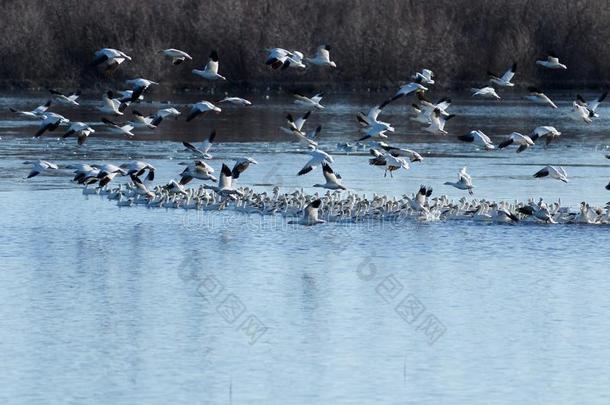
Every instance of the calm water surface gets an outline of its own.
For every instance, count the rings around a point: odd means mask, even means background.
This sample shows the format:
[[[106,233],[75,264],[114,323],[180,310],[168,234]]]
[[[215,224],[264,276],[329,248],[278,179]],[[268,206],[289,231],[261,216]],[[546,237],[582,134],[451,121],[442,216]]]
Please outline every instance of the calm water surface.
[[[297,112],[285,97],[251,97],[256,104],[247,110],[227,107],[222,114],[191,123],[168,121],[155,131],[141,131],[136,140],[113,139],[100,132],[80,148],[53,135],[33,140],[36,124],[0,112],[0,261],[0,302],[0,399],[1,403],[230,404],[366,404],[610,403],[608,324],[610,305],[608,269],[610,236],[608,226],[485,225],[459,221],[429,223],[326,225],[308,228],[289,227],[284,219],[227,212],[199,212],[170,209],[121,208],[99,196],[84,197],[66,170],[24,181],[29,169],[22,161],[41,157],[59,163],[146,160],[158,167],[156,181],[163,182],[175,177],[189,157],[178,140],[202,140],[213,127],[219,131],[212,164],[216,169],[231,157],[250,156],[260,161],[240,178],[241,183],[262,191],[277,183],[286,192],[302,187],[307,191],[322,178],[318,171],[298,178],[295,174],[308,159],[301,148],[279,133],[285,111]],[[392,106],[384,116],[398,128],[392,141],[420,151],[427,159],[391,179],[367,164],[365,155],[335,155],[335,166],[347,186],[359,193],[410,194],[422,184],[432,185],[435,195],[464,196],[463,192],[441,185],[467,164],[479,198],[514,200],[540,197],[574,207],[582,200],[603,206],[610,198],[604,187],[610,178],[606,111],[588,128],[565,116],[572,95],[558,95],[560,111],[538,108],[514,98],[500,104],[457,100],[451,110],[459,116],[447,125],[452,137],[428,138],[406,117],[407,103]],[[375,95],[358,97],[329,95],[326,110],[313,114],[307,128],[323,124],[321,147],[333,153],[336,143],[357,138],[354,114],[383,98]],[[537,125],[555,125],[563,134],[558,143],[516,154],[513,149],[488,153],[454,141],[454,136],[479,127],[496,140],[516,129],[526,134]],[[530,177],[545,164],[562,164],[572,178],[569,184]],[[29,110],[45,100],[42,94],[25,97],[4,96],[0,102],[2,112],[10,105]],[[90,110],[97,101],[80,110],[56,109],[70,118],[96,123],[100,117]],[[141,105],[138,110],[154,111],[158,105]],[[177,106],[196,100],[179,96]]]

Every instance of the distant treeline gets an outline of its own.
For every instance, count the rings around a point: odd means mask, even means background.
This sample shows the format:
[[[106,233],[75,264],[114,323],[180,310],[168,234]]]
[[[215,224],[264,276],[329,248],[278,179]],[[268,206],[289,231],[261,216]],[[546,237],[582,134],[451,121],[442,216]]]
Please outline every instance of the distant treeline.
[[[610,79],[610,2],[603,0],[148,0],[3,0],[0,12],[0,83],[5,87],[104,87],[116,81],[135,76],[157,80],[174,89],[207,85],[202,79],[192,75],[190,69],[204,65],[211,49],[217,49],[220,56],[220,72],[230,80],[222,86],[263,87],[282,85],[286,87],[307,83],[346,89],[373,89],[395,85],[417,70],[426,67],[435,71],[440,87],[468,87],[486,82],[486,70],[502,72],[514,62],[518,65],[516,84],[553,87],[604,86]],[[323,42],[332,45],[331,57],[339,65],[335,71],[313,67],[304,72],[274,71],[264,65],[265,48],[280,47],[300,50],[310,55]],[[103,47],[118,48],[132,56],[133,60],[122,65],[112,79],[105,78],[88,65],[95,51]],[[175,67],[156,52],[170,47],[186,50],[195,60]],[[554,51],[568,67],[568,71],[548,71],[534,64],[548,51]]]

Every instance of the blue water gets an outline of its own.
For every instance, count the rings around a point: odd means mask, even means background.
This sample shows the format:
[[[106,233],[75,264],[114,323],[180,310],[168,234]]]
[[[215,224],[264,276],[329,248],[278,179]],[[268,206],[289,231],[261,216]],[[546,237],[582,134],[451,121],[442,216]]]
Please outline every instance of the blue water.
[[[18,127],[17,132],[2,132],[0,143],[0,286],[0,402],[12,404],[136,404],[303,404],[308,403],[361,404],[371,403],[410,404],[609,403],[608,370],[609,255],[610,233],[607,226],[557,225],[484,225],[471,222],[330,224],[299,228],[288,226],[285,219],[229,212],[202,212],[173,209],[121,208],[99,196],[84,196],[65,170],[23,181],[29,169],[22,160],[45,157],[60,164],[145,159],[158,167],[157,182],[169,181],[182,168],[176,164],[189,158],[167,128],[164,141],[130,141],[92,138],[85,149],[47,137],[37,141],[23,135],[34,127]],[[460,198],[465,193],[442,185],[466,164],[472,174],[477,197],[509,200],[544,197],[574,207],[583,200],[602,207],[610,198],[604,187],[610,177],[606,140],[591,127],[583,134],[570,133],[571,121],[556,119],[569,133],[556,144],[515,155],[514,150],[486,153],[448,139],[408,139],[417,127],[398,119],[403,127],[396,140],[417,150],[447,156],[430,157],[391,178],[383,178],[383,172],[366,164],[367,156],[335,156],[335,168],[343,174],[344,183],[359,193],[412,194],[422,183],[434,186],[434,194]],[[214,168],[230,157],[248,155],[260,161],[240,178],[241,183],[264,191],[273,182],[287,191],[302,187],[309,193],[321,178],[319,171],[302,177],[294,176],[307,159],[294,144],[283,142],[276,133],[284,109],[270,106],[277,119],[270,119],[264,109],[250,111],[235,131],[264,116],[264,126],[241,141],[216,145]],[[361,106],[343,103],[326,110],[319,120],[336,126],[322,143],[327,150],[356,132],[351,114]],[[564,164],[571,178],[571,183],[531,179],[531,174],[547,163]],[[497,107],[504,117],[530,122],[518,109]],[[462,111],[466,120],[475,115],[476,106],[466,104]],[[194,128],[206,134],[209,122],[198,122]]]

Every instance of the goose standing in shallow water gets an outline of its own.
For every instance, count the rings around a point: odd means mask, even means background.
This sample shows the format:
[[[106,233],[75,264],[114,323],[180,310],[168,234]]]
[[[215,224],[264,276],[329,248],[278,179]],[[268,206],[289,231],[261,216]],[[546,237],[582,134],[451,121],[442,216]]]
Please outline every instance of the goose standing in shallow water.
[[[467,172],[467,168],[463,167],[458,174],[458,182],[445,182],[444,185],[449,185],[462,190],[467,190],[470,195],[474,194],[472,190],[474,188],[471,176]]]

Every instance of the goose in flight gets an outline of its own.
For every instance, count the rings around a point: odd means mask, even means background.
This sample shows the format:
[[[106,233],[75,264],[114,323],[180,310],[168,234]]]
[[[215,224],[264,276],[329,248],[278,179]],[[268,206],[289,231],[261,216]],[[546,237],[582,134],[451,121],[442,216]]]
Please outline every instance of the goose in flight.
[[[336,68],[336,63],[330,60],[330,53],[331,47],[328,45],[321,45],[317,48],[315,56],[311,58],[307,58],[308,62],[314,65],[321,66],[328,66]]]
[[[394,146],[389,145],[384,142],[374,142],[372,146],[383,149],[391,155],[395,157],[399,157],[403,156],[408,157],[411,162],[421,162],[424,158],[417,152],[413,150],[405,148],[401,148]]]
[[[517,148],[517,153],[521,153],[529,147],[534,145],[534,143],[530,137],[526,135],[521,134],[517,132],[512,132],[509,136],[509,138],[499,144],[497,148],[502,149],[514,143],[514,144],[519,145],[518,150]]]
[[[467,168],[463,167],[458,174],[458,182],[445,182],[444,185],[449,185],[462,190],[467,190],[470,195],[474,194],[472,190],[474,188],[471,176],[467,172]]]
[[[135,127],[130,123],[120,125],[106,118],[102,118],[101,120],[111,132],[122,135],[126,135],[131,137],[136,136],[131,132]]]
[[[548,177],[559,180],[565,183],[568,183],[568,179],[566,171],[563,167],[555,167],[549,165],[540,170],[532,176],[536,178]]]
[[[22,116],[30,118],[41,118],[51,105],[52,101],[50,100],[44,104],[37,107],[33,110],[31,111],[23,111],[17,110],[13,108],[9,108],[10,111],[19,115]]]
[[[132,86],[132,90],[133,92],[130,101],[134,102],[139,100],[140,96],[152,85],[158,85],[158,83],[147,79],[141,78],[126,80],[125,83]]]
[[[321,199],[316,199],[307,205],[304,210],[303,217],[296,221],[292,220],[287,223],[290,224],[295,224],[309,226],[326,223],[324,220],[319,219],[319,209],[322,203]]]
[[[140,178],[133,174],[131,174],[130,177],[135,187],[135,192],[137,195],[141,195],[145,196],[150,200],[154,198],[155,197],[155,193],[154,193],[147,188]]]
[[[222,110],[218,107],[208,101],[201,101],[192,105],[191,109],[188,116],[187,115],[186,121],[188,122],[200,115],[202,115],[210,111],[213,111],[219,114]]]
[[[47,112],[42,116],[42,120],[37,131],[34,136],[37,138],[44,134],[47,130],[51,132],[56,130],[61,124],[69,123],[69,120],[61,115],[51,112]]]
[[[422,71],[421,72],[417,72],[410,78],[415,81],[419,81],[426,84],[433,84],[435,83],[434,78],[435,76],[433,72],[429,69],[422,69]]]
[[[585,101],[583,97],[578,94],[576,96],[578,101],[581,105],[586,107],[590,113],[590,116],[596,118],[600,116],[597,114],[597,110],[602,101],[604,101],[607,95],[607,90],[600,95],[600,96],[593,100],[589,102]]]
[[[192,72],[193,74],[201,77],[208,80],[226,80],[226,78],[218,73],[219,64],[219,60],[217,51],[212,50],[208,61],[206,65],[203,70],[193,69]]]
[[[251,164],[258,164],[258,162],[252,158],[248,157],[244,157],[246,158],[239,158],[235,159],[235,164],[233,167],[232,172],[231,170],[233,180],[234,180],[238,179],[243,172],[249,168]]]
[[[419,212],[420,211],[428,212],[429,211],[427,198],[431,196],[433,190],[431,187],[427,187],[422,184],[416,195],[413,199],[408,198],[409,206],[414,210]]]
[[[241,106],[249,106],[253,104],[250,101],[243,98],[237,97],[226,97],[221,100],[217,102],[220,103],[227,103],[236,105]]]
[[[515,85],[511,81],[515,74],[517,65],[514,62],[510,69],[507,70],[501,77],[489,71],[487,73],[490,78],[490,82],[503,87],[512,87]]]
[[[548,105],[555,109],[559,107],[547,96],[540,90],[538,88],[530,86],[528,87],[529,95],[525,97],[529,100],[539,104],[543,104]]]
[[[195,154],[200,156],[202,158],[207,160],[212,159],[212,155],[209,152],[215,139],[216,135],[216,131],[213,129],[208,138],[203,141],[200,148],[198,148],[192,144],[188,142],[183,142],[183,145],[188,149]]]
[[[112,97],[115,97],[112,91],[105,92],[102,97],[102,105],[97,107],[98,110],[105,114],[110,114],[115,116],[119,116],[123,115],[123,111],[128,107],[128,103],[123,103],[119,100]]]
[[[160,51],[159,53],[163,54],[166,57],[170,59],[172,64],[174,65],[178,65],[182,63],[187,59],[192,61],[192,57],[187,53],[181,50],[171,48]]]
[[[414,81],[401,86],[397,92],[395,94],[393,98],[394,100],[412,93],[416,91],[426,91],[429,89],[421,84],[422,79],[417,79]]]
[[[232,171],[227,165],[223,163],[219,180],[218,186],[214,186],[204,185],[204,188],[211,189],[217,193],[223,196],[243,196],[243,192],[234,188],[233,183]]]
[[[88,125],[82,122],[72,122],[66,133],[64,133],[63,138],[66,138],[75,135],[77,138],[77,142],[79,146],[84,144],[89,136],[96,131]]]
[[[387,99],[379,105],[371,108],[366,116],[361,112],[357,112],[356,118],[363,128],[361,130],[365,135],[357,141],[359,142],[369,138],[377,136],[381,138],[387,138],[386,131],[393,132],[396,130],[390,124],[377,119],[384,107],[388,105],[393,99]]]
[[[538,60],[537,59],[536,64],[550,69],[561,69],[566,70],[567,66],[559,62],[559,58],[552,52],[549,52],[546,60]]]
[[[288,124],[288,128],[280,127],[281,131],[287,134],[296,136],[298,140],[304,143],[309,146],[315,147],[319,146],[315,140],[321,130],[321,126],[319,126],[314,130],[307,134],[303,131],[303,127],[311,112],[309,111],[295,121],[289,112],[286,117]]]
[[[146,162],[138,161],[130,161],[130,162],[122,164],[119,167],[124,170],[126,170],[126,174],[132,176],[139,177],[143,175],[147,170],[148,172],[146,180],[153,181],[155,176],[155,167],[151,164]]]
[[[583,120],[585,123],[590,124],[595,114],[594,112],[589,110],[586,105],[583,105],[581,101],[577,100],[573,102],[572,115],[575,119],[579,120]]]
[[[472,95],[473,97],[478,96],[485,98],[489,98],[500,99],[502,98],[499,96],[494,88],[490,86],[485,86],[487,87],[479,88],[473,88],[470,90],[474,93]]]
[[[340,183],[341,176],[335,173],[330,165],[324,162],[323,161],[322,166],[323,175],[326,181],[324,184],[314,184],[313,187],[317,187],[324,188],[332,190],[347,190],[347,188]]]
[[[454,114],[443,115],[439,108],[435,108],[430,117],[430,125],[422,130],[429,132],[433,134],[439,134],[446,135],[448,132],[444,129],[447,121],[454,117]]]
[[[77,101],[81,93],[80,90],[70,93],[67,95],[53,89],[50,89],[49,91],[57,101],[61,103],[61,104],[73,106],[79,106],[79,103]]]
[[[324,163],[329,164],[334,163],[333,157],[321,150],[312,147],[309,153],[312,157],[310,159],[297,174],[299,176],[309,173],[319,165]]]
[[[462,141],[472,143],[476,145],[484,147],[487,150],[491,150],[496,149],[490,138],[486,134],[479,130],[474,130],[469,132],[469,134],[465,135],[458,136],[457,138]]]
[[[107,74],[112,74],[119,66],[122,63],[126,60],[131,60],[131,57],[127,55],[123,52],[119,50],[111,48],[103,48],[95,52],[95,58],[92,63],[92,66],[103,66]]]
[[[549,144],[554,140],[558,138],[561,134],[555,127],[551,126],[540,126],[535,128],[529,136],[532,141],[536,142],[540,138],[545,138],[545,145]]]
[[[133,90],[120,90],[118,93],[121,95],[120,98],[117,98],[119,102],[129,105],[132,101],[133,94]],[[140,95],[135,102],[139,102],[144,100],[144,96]]]
[[[280,48],[274,48],[270,49],[267,49],[268,55],[265,64],[276,70],[280,68],[284,69],[291,68],[299,68],[303,69],[307,67],[303,63],[303,54],[298,51],[290,51]]]
[[[158,127],[163,120],[164,119],[168,117],[173,117],[177,120],[178,118],[181,114],[182,113],[175,108],[171,107],[170,108],[166,108],[158,110],[154,115],[154,117],[152,121],[152,124]]]
[[[32,165],[32,169],[26,178],[27,179],[37,176],[39,174],[48,170],[57,170],[58,166],[55,164],[48,161],[40,160],[35,161],[26,161],[22,164],[28,164]]]
[[[370,149],[370,154],[374,156],[373,158],[369,159],[369,164],[377,167],[384,168],[384,177],[387,177],[387,173],[389,172],[391,177],[393,177],[393,172],[401,168],[408,170],[410,167],[407,161],[401,157],[393,156],[392,154],[374,149]]]
[[[296,98],[294,102],[295,104],[303,106],[310,108],[325,109],[320,103],[325,93],[318,93],[311,97],[304,96],[303,94],[296,92],[292,95]]]
[[[188,184],[191,180],[196,179],[207,181],[208,180],[215,182],[219,180],[213,175],[214,169],[209,165],[202,160],[197,160],[192,164],[187,166],[184,171],[180,174],[181,178],[180,183],[182,185]]]
[[[133,117],[133,121],[128,122],[135,127],[143,127],[151,129],[155,129],[156,125],[152,122],[155,120],[155,115],[145,116],[137,110],[133,110],[132,113]]]

